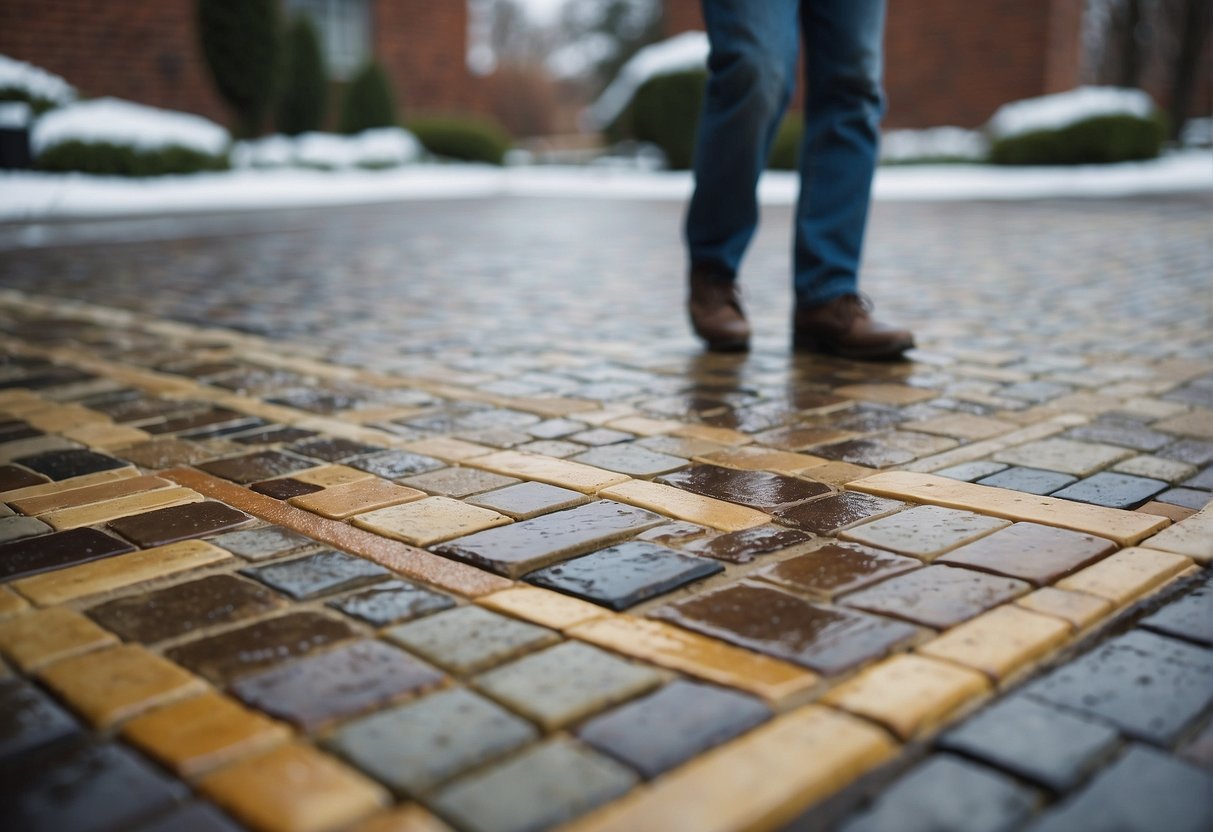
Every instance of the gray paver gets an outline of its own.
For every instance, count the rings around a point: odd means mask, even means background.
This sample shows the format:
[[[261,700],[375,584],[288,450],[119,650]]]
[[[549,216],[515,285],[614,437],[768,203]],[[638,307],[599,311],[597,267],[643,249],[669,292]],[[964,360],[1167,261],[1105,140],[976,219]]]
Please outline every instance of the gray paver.
[[[560,640],[559,634],[551,630],[494,613],[477,606],[469,605],[436,614],[420,620],[397,626],[385,632],[385,636],[408,649],[453,672],[461,674],[472,673],[489,668],[514,656],[556,643]]]

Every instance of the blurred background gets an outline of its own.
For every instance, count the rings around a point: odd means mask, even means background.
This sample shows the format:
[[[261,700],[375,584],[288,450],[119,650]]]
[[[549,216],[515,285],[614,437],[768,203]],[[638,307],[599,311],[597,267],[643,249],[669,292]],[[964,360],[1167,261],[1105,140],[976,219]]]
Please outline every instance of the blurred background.
[[[583,163],[611,156],[657,167],[685,168],[698,107],[706,45],[698,0],[157,0],[5,0],[0,9],[0,98],[30,105],[27,128],[40,113],[83,100],[109,99],[205,117],[244,140],[315,133],[351,136],[387,126],[408,129],[409,139],[379,137],[379,157],[365,146],[250,144],[205,164],[268,167],[290,157],[329,167],[344,151],[368,168],[410,158],[413,137],[428,157],[498,163],[505,161]],[[1169,143],[1207,144],[1213,101],[1209,0],[896,0],[890,3],[887,36],[888,131],[909,130],[886,147],[886,161],[985,161],[1044,164],[1150,158]],[[1074,148],[1091,138],[1071,137],[1065,145],[1000,148],[994,115],[1004,104],[1090,86],[1142,91],[1147,97],[1071,101],[1071,117],[1030,123],[1035,132],[1099,116],[1099,130],[1115,148]],[[115,131],[46,127],[41,139],[35,129],[29,163],[50,170],[107,170],[99,163],[81,161],[79,148],[51,153],[54,144],[100,142]],[[793,168],[798,125],[790,118],[772,157],[772,167]],[[134,118],[133,110],[110,107],[79,118],[97,125]],[[2,126],[19,127],[23,118],[10,108]],[[1133,126],[1107,119],[1136,115]]]

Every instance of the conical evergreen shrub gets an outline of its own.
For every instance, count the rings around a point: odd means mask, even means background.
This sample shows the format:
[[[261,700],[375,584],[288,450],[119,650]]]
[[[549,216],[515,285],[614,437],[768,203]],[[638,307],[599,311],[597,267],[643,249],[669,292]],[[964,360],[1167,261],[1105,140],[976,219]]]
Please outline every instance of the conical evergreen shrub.
[[[339,126],[340,131],[347,134],[355,134],[369,129],[396,126],[398,122],[390,83],[385,72],[377,63],[371,62],[366,65],[354,76],[345,92]]]
[[[202,50],[219,94],[228,104],[236,115],[235,133],[244,136],[254,136],[258,134],[273,102],[280,57],[280,35],[277,0],[197,0],[197,24]]]
[[[327,106],[328,84],[324,60],[316,30],[307,16],[299,15],[291,23],[286,36],[281,85],[276,116],[276,125],[279,132],[290,135],[320,130],[323,126]]]

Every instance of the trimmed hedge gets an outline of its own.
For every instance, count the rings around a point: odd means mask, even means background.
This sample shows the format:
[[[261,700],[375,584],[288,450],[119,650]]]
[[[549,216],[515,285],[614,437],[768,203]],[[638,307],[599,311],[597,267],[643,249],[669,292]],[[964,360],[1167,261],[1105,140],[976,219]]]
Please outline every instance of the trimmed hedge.
[[[800,150],[804,127],[803,118],[798,114],[791,114],[782,121],[773,142],[771,151],[768,161],[768,168],[779,170],[797,170]]]
[[[435,117],[412,120],[406,127],[415,135],[427,151],[437,156],[463,161],[482,162],[497,165],[503,164],[505,155],[513,145],[512,139],[495,123],[486,119],[463,117]]]
[[[237,133],[247,137],[258,135],[273,103],[279,66],[281,42],[277,0],[197,0],[198,31],[203,53],[220,96],[229,104],[237,118]]]
[[[29,105],[34,115],[40,115],[45,112],[60,106],[59,102],[32,95],[25,88],[11,87],[0,87],[0,102],[23,102]]]
[[[328,83],[324,60],[317,34],[309,18],[301,15],[292,20],[285,43],[282,89],[279,96],[275,121],[278,131],[289,136],[322,129],[327,107]]]
[[[1165,117],[1158,113],[1153,119],[1123,114],[1093,117],[1060,129],[1037,131],[995,140],[991,149],[991,162],[1003,165],[1056,165],[1101,164],[1151,159],[1159,155],[1167,133]]]
[[[693,164],[696,135],[702,106],[707,76],[702,70],[691,70],[652,77],[639,88],[628,107],[618,120],[621,130],[630,132],[630,138],[655,144],[665,153],[669,168],[677,170],[690,168]]]
[[[397,120],[393,95],[388,77],[377,63],[371,62],[364,66],[351,81],[345,93],[339,127],[340,132],[352,135],[371,129],[397,126]]]
[[[53,172],[81,172],[90,174],[138,177],[193,173],[229,169],[227,156],[215,156],[193,149],[180,146],[171,146],[154,150],[139,149],[110,143],[70,141],[55,145],[42,151],[36,159],[36,168]]]

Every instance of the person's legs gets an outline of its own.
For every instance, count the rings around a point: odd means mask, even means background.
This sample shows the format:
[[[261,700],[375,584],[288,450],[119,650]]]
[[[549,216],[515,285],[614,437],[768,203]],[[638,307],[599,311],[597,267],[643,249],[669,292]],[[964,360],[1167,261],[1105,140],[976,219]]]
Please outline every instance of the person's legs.
[[[798,48],[797,13],[800,0],[703,0],[703,13],[710,42],[709,75],[697,141],[694,166],[695,188],[686,219],[685,231],[692,274],[710,275],[715,281],[734,281],[744,252],[759,222],[756,187],[793,86]]]
[[[805,127],[800,157],[801,189],[797,208],[794,247],[794,289],[798,309],[857,293],[857,279],[877,155],[878,125],[885,109],[881,82],[885,0],[802,0],[801,21],[806,48],[807,90],[805,104]]]

